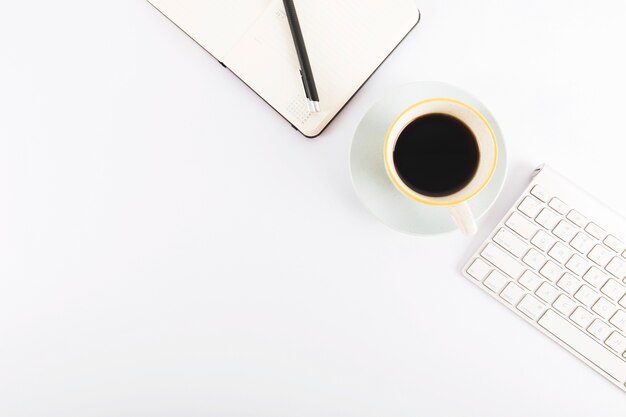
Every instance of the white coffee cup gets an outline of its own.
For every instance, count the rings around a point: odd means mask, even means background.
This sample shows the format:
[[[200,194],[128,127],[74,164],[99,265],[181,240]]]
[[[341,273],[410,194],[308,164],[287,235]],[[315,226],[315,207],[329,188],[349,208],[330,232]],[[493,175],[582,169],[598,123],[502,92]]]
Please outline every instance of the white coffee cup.
[[[471,106],[460,101],[448,98],[431,98],[417,103],[404,110],[393,123],[388,131],[384,146],[384,160],[387,173],[389,177],[398,190],[418,203],[436,206],[444,206],[448,208],[455,223],[464,234],[469,235],[476,233],[476,223],[467,202],[483,190],[492,178],[497,164],[498,152],[496,137],[493,130],[484,116]],[[479,161],[473,178],[461,189],[449,195],[434,197],[418,193],[406,184],[399,175],[394,164],[393,154],[399,137],[403,130],[412,122],[418,118],[429,114],[443,114],[451,116],[463,122],[473,133],[479,150]]]

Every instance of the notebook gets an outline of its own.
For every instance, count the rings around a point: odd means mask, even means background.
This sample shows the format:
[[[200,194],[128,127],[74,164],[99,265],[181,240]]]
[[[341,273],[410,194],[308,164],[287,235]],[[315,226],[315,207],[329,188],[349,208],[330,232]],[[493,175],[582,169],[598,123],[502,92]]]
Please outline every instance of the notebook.
[[[295,4],[319,93],[321,112],[309,113],[299,70],[299,65],[282,0],[147,0],[238,77],[304,135],[311,138],[319,135],[393,50],[418,23],[420,14],[413,0],[296,0]]]

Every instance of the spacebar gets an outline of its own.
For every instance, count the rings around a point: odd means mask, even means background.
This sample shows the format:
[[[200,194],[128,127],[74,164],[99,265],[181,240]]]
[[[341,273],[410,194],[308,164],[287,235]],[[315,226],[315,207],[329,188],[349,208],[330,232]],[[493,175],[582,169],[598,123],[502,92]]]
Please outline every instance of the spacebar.
[[[622,384],[626,382],[626,363],[608,351],[561,316],[549,309],[537,323],[540,325],[578,353],[600,368],[609,375]]]

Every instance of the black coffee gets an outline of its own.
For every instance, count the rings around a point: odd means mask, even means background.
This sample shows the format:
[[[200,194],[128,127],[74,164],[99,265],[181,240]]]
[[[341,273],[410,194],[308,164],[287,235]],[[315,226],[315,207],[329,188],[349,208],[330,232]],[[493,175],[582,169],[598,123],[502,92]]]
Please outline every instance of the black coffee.
[[[480,156],[478,145],[475,136],[468,126],[460,120],[449,115],[437,113],[420,116],[404,128],[397,141],[393,154],[393,160],[397,173],[406,185],[416,192],[427,196],[438,197],[452,194],[464,188],[473,178],[478,168]]]

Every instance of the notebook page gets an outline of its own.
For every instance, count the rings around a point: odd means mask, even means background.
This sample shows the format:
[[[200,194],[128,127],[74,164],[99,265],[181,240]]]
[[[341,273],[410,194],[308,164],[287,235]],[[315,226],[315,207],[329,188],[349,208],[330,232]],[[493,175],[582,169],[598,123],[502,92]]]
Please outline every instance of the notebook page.
[[[272,2],[272,0],[147,0],[221,62],[238,40]]]
[[[265,11],[239,40],[224,59],[225,64],[292,123],[307,135],[315,135],[328,123],[408,32],[417,21],[418,13],[413,0],[296,0],[295,2],[320,98],[322,112],[309,115],[299,72],[299,66],[282,0],[273,0]]]

